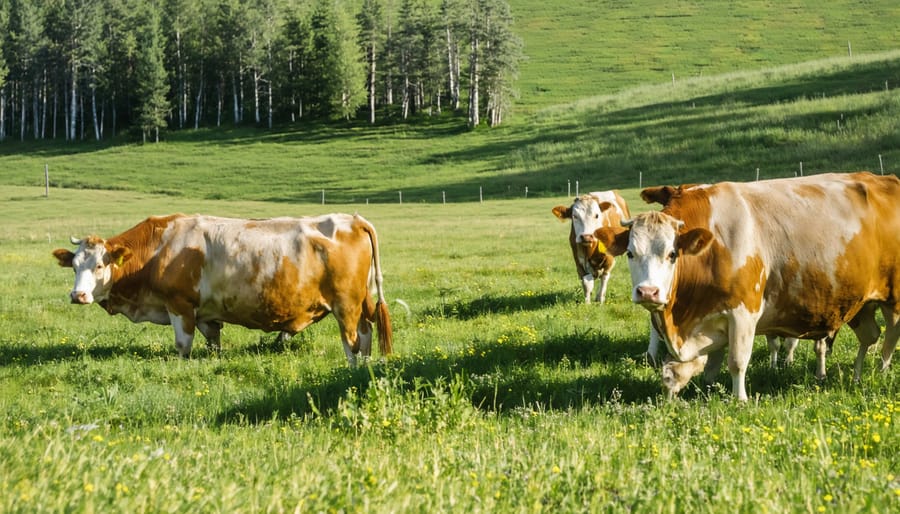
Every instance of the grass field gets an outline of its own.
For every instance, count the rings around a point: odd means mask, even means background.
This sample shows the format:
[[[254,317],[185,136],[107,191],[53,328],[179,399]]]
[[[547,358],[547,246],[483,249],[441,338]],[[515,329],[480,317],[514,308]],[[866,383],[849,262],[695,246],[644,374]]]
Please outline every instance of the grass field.
[[[521,64],[518,86],[520,96],[513,112],[526,115],[542,108],[595,96],[616,93],[642,85],[669,83],[686,79],[790,65],[806,61],[875,53],[898,49],[896,20],[900,18],[900,3],[882,0],[869,1],[839,0],[823,2],[813,0],[716,2],[697,0],[662,2],[654,0],[572,0],[560,3],[535,0],[510,0],[516,30],[523,38],[528,59]]]
[[[549,209],[564,198],[439,205],[345,205],[340,209],[361,212],[379,228],[388,297],[406,301],[411,312],[392,302],[397,355],[358,369],[347,369],[333,319],[328,318],[280,346],[272,336],[227,325],[221,355],[210,354],[198,340],[191,360],[177,359],[170,327],[131,323],[94,307],[70,306],[71,271],[57,267],[49,251],[91,231],[109,236],[134,224],[145,214],[181,211],[246,216],[300,215],[332,210],[320,205],[186,199],[124,192],[54,189],[46,199],[41,188],[1,187],[4,221],[0,235],[0,450],[0,511],[9,512],[238,512],[450,512],[706,511],[711,512],[888,512],[900,505],[897,372],[878,373],[875,354],[869,357],[861,385],[850,381],[855,342],[843,332],[828,363],[828,379],[820,384],[814,380],[812,344],[802,343],[794,367],[769,371],[764,343],[758,343],[749,374],[750,404],[740,406],[730,399],[727,372],[711,390],[698,381],[679,400],[664,400],[657,372],[642,359],[647,337],[647,316],[628,300],[629,279],[623,262],[614,272],[608,305],[579,305],[580,290],[565,241],[568,227],[554,219]],[[633,188],[625,197],[640,208]]]
[[[515,0],[511,4],[530,59],[521,66],[521,100],[507,125],[467,132],[463,121],[447,114],[407,125],[366,127],[358,124],[287,127],[268,132],[246,127],[169,133],[160,145],[4,141],[0,149],[0,512],[545,512],[882,513],[900,510],[900,383],[896,366],[881,374],[873,349],[859,384],[851,382],[856,343],[849,331],[841,331],[823,383],[815,381],[812,343],[802,341],[795,365],[770,371],[765,343],[758,340],[748,375],[749,403],[735,403],[726,371],[711,388],[696,379],[676,401],[663,398],[659,373],[645,362],[648,316],[629,301],[630,281],[624,261],[614,271],[606,306],[584,305],[566,240],[568,229],[549,212],[577,191],[621,188],[634,213],[643,209],[637,185],[782,177],[833,170],[897,171],[900,164],[900,66],[897,2],[542,2]],[[148,216],[176,212],[255,217],[359,211],[378,227],[395,333],[395,357],[349,369],[331,317],[282,344],[272,335],[226,325],[221,354],[210,353],[198,337],[191,360],[177,359],[171,327],[130,323],[95,306],[69,305],[72,271],[58,267],[49,253],[75,235],[114,235]],[[48,165],[52,187],[44,198],[44,165]]]

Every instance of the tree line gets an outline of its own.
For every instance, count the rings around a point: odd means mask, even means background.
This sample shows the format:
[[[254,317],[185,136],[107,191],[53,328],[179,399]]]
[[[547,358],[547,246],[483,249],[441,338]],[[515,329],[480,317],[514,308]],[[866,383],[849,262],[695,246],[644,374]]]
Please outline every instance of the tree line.
[[[0,142],[9,137],[28,139],[100,140],[125,131],[139,131],[144,140],[159,140],[160,131],[249,123],[270,127],[277,123],[364,117],[372,124],[381,118],[402,119],[435,114],[447,109],[465,114],[469,126],[501,124],[515,94],[513,84],[522,55],[522,42],[512,31],[512,17],[506,0],[0,0]]]

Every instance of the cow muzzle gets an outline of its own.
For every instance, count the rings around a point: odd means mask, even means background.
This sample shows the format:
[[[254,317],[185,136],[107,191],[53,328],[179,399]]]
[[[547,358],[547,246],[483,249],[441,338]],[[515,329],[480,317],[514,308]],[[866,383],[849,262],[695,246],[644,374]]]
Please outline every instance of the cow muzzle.
[[[596,240],[592,233],[585,233],[580,235],[578,239],[578,243],[585,245],[592,245]]]
[[[72,291],[70,294],[70,300],[72,304],[78,304],[85,305],[93,303],[93,299],[91,294],[87,292],[81,291]]]
[[[656,286],[644,285],[638,285],[633,292],[633,302],[641,305],[649,310],[656,310],[661,309],[665,306],[666,302],[661,296],[660,288]]]

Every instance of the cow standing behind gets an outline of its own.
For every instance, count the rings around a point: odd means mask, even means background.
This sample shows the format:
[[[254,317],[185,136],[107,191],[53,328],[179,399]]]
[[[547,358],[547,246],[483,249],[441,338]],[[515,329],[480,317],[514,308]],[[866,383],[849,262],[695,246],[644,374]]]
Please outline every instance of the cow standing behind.
[[[569,242],[576,266],[576,270],[583,287],[585,304],[591,303],[591,297],[595,279],[599,278],[600,282],[595,300],[602,305],[605,299],[610,273],[615,263],[614,256],[606,252],[605,248],[600,247],[594,235],[595,231],[603,227],[618,227],[621,220],[628,219],[630,215],[626,201],[615,191],[594,192],[576,197],[571,206],[558,205],[551,210],[560,221],[571,220],[571,228],[569,236]]]
[[[336,317],[348,362],[355,365],[357,353],[370,356],[373,320],[377,325],[381,353],[388,354],[392,351],[392,329],[383,291],[383,280],[375,228],[360,215],[332,214],[306,218],[282,218],[251,220],[178,214],[161,217],[151,217],[109,240],[94,236],[72,241],[78,250],[57,249],[53,253],[61,266],[74,268],[76,282],[69,296],[73,304],[99,303],[109,314],[123,314],[134,322],[146,321],[174,327],[176,348],[183,357],[189,357],[196,328],[204,335],[211,349],[218,350],[223,322],[256,329],[294,334],[331,313]],[[378,302],[373,304],[370,290],[374,284]]]
[[[716,373],[728,349],[728,365],[736,398],[746,401],[745,376],[755,333],[815,339],[833,336],[844,323],[850,325],[860,341],[853,377],[859,381],[867,348],[876,342],[881,332],[874,315],[880,307],[886,323],[882,353],[882,369],[888,368],[900,331],[900,192],[900,179],[864,173],[830,174],[747,183],[722,183],[710,185],[647,188],[640,194],[645,201],[663,204],[663,211],[644,213],[629,221],[625,233],[601,228],[597,237],[615,254],[627,252],[633,285],[632,299],[650,311],[652,321],[666,345],[670,358],[663,368],[663,383],[673,395],[701,370]]]

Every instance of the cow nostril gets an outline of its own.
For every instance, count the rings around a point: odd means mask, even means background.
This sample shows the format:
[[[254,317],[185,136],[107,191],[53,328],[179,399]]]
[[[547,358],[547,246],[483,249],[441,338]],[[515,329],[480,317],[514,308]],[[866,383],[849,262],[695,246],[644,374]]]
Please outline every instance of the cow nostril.
[[[654,286],[640,286],[636,288],[637,295],[640,299],[645,300],[654,300],[658,298],[659,294],[659,288]]]
[[[582,241],[587,242],[593,242],[595,238],[594,238],[593,234],[589,233],[586,233],[581,236]]]

